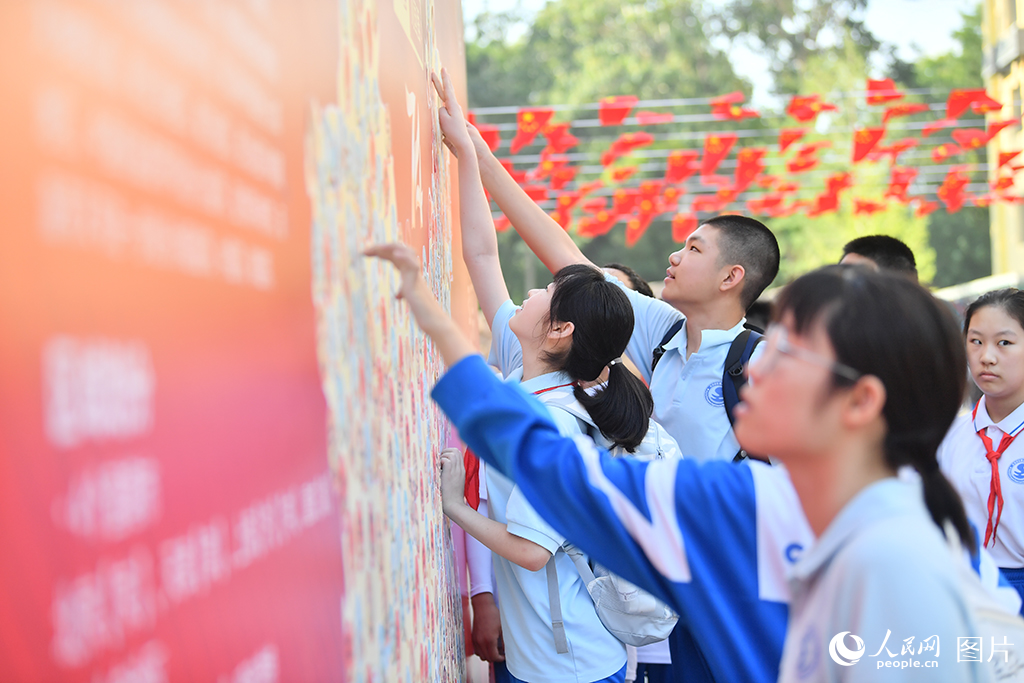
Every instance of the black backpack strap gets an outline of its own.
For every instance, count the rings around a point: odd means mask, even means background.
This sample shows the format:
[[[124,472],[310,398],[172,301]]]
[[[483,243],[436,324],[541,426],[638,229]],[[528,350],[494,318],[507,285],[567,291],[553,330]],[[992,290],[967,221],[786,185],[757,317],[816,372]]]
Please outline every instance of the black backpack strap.
[[[743,370],[757,346],[764,338],[762,334],[757,331],[748,328],[743,330],[733,341],[728,352],[723,372],[722,385],[725,408],[730,425],[734,425],[734,410],[739,401],[740,390],[746,384],[746,378]],[[732,462],[738,462],[748,458],[747,453],[741,449],[734,458]]]
[[[683,323],[683,319],[679,319],[671,326],[662,339],[660,343],[652,352],[652,364],[651,369],[652,373],[665,352],[665,345],[681,330]]]
[[[735,407],[739,402],[740,389],[745,385],[746,381],[743,369],[756,347],[763,339],[763,335],[750,329],[745,329],[732,341],[725,363],[722,381],[723,394],[726,412],[731,426],[734,422],[734,413]]]

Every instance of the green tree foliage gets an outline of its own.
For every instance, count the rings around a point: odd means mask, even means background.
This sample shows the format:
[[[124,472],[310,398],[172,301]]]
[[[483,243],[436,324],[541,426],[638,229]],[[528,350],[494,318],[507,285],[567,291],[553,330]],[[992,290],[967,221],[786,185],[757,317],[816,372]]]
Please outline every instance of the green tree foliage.
[[[939,288],[991,275],[991,250],[989,209],[970,206],[952,215],[940,210],[928,216],[929,242],[936,255],[936,267],[933,285]],[[934,57],[923,57],[910,64],[898,60],[893,62],[892,74],[904,86],[910,88],[932,88],[938,91],[946,91],[953,88],[983,88],[985,84],[981,74],[982,62],[981,8],[980,3],[972,12],[962,13],[963,25],[952,34],[959,46],[954,51]],[[982,163],[986,160],[982,150],[963,155],[959,159],[966,163]]]
[[[512,40],[519,17],[513,13],[480,15],[473,23],[466,48],[470,107],[592,103],[607,95],[632,94],[644,99],[706,97],[740,89],[749,94],[751,86],[735,75],[720,38],[741,41],[768,59],[776,93],[859,91],[879,54],[889,65],[887,74],[905,88],[933,88],[944,93],[953,87],[982,87],[980,9],[964,15],[964,26],[954,34],[960,49],[945,55],[904,62],[875,39],[860,20],[867,0],[733,0],[713,7],[698,0],[550,0],[528,27]],[[886,233],[905,240],[917,254],[923,281],[943,286],[983,276],[991,272],[987,209],[970,207],[950,216],[941,209],[925,219],[915,219],[907,206],[895,205],[873,216],[854,216],[851,196],[880,200],[888,180],[889,163],[861,163],[855,169],[855,189],[847,193],[839,212],[812,219],[800,215],[770,221],[786,255],[778,285],[818,265],[837,261],[845,241],[864,234]],[[655,220],[635,248],[626,249],[621,222],[610,234],[580,242],[586,254],[598,264],[616,260],[634,266],[646,279],[660,280],[674,245],[668,220]],[[544,285],[548,275],[511,230],[499,236],[503,267],[514,298],[524,296],[526,285]],[[862,99],[840,101],[840,115],[823,115],[808,141],[828,135],[829,128],[848,130],[855,125],[880,125],[879,108],[867,108]],[[615,131],[580,130],[581,150],[593,152],[610,143]],[[820,174],[848,167],[846,148],[823,152]],[[629,183],[634,185],[638,177],[661,177],[661,166],[652,158]],[[660,141],[651,148],[700,147],[700,139]],[[558,112],[556,121],[595,117],[594,109]],[[719,122],[717,129],[764,127],[758,119],[739,123]],[[578,180],[592,180],[602,169],[584,166]],[[707,130],[707,122],[692,124],[692,130]],[[511,114],[487,122],[513,122]],[[800,180],[813,187],[813,173]],[[671,129],[686,132],[678,122]],[[649,128],[656,136],[666,130]]]
[[[860,18],[868,0],[813,0],[802,2],[794,0],[731,0],[714,14],[712,30],[733,39],[740,38],[752,42],[755,50],[766,57],[773,75],[775,92],[788,95],[799,91],[806,70],[812,61],[824,56],[845,54],[852,45],[863,58],[880,48],[880,44]]]

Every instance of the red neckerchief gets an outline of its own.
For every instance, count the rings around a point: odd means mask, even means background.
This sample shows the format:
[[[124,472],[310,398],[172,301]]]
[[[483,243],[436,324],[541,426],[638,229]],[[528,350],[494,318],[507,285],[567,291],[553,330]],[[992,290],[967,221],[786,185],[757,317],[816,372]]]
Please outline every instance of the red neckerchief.
[[[464,496],[467,502],[474,510],[478,510],[480,501],[479,486],[479,460],[471,450],[467,447],[464,453],[464,464],[466,475],[464,489]],[[559,388],[572,386],[574,384],[570,383],[568,384],[558,385],[539,390],[533,393],[537,395]]]
[[[990,491],[987,503],[988,511],[988,520],[983,547],[987,547],[991,537],[993,547],[1004,503],[1002,494],[998,463],[999,459],[1016,437],[1009,434],[1003,433],[999,446],[994,450],[991,438],[986,434],[987,426],[976,431],[986,450],[986,456],[991,466],[991,476]],[[972,418],[976,420],[977,411],[980,404],[980,399],[972,414]],[[995,518],[993,523],[993,513]]]

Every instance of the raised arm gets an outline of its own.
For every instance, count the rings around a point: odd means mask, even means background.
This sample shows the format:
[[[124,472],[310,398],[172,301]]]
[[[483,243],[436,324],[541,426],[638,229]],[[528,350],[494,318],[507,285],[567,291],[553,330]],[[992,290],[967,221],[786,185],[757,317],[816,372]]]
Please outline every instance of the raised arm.
[[[365,256],[381,258],[390,262],[395,266],[401,277],[401,285],[396,297],[407,301],[413,316],[420,327],[432,340],[438,349],[446,365],[452,366],[467,356],[477,354],[473,344],[464,336],[455,323],[439,304],[422,276],[422,268],[411,248],[401,243],[393,243],[371,246],[363,252]]]
[[[531,199],[508,173],[474,128],[472,137],[479,165],[479,173],[484,185],[513,226],[529,247],[553,274],[568,265],[590,262],[562,227]]]
[[[496,233],[481,180],[478,162],[470,135],[470,130],[456,97],[453,86],[446,69],[442,69],[441,77],[431,74],[433,84],[442,101],[439,111],[439,120],[446,144],[456,157],[458,165],[460,217],[462,236],[462,254],[483,313],[489,327],[498,308],[509,296],[499,261]]]

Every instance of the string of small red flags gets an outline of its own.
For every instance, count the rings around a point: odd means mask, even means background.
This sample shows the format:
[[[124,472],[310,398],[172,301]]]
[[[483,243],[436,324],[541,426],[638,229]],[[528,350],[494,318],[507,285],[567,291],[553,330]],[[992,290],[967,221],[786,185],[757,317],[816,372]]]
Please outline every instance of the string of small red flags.
[[[891,79],[868,79],[865,91],[856,95],[881,116],[881,125],[817,133],[819,116],[841,111],[835,102],[853,95],[798,94],[790,97],[783,114],[771,114],[779,128],[767,128],[762,113],[745,105],[745,95],[738,91],[711,98],[643,102],[635,96],[611,96],[581,109],[597,109],[597,119],[555,121],[559,112],[581,108],[569,106],[477,109],[469,115],[489,148],[497,154],[506,170],[562,227],[584,237],[597,237],[624,223],[626,246],[633,246],[655,220],[670,219],[673,238],[682,242],[697,226],[700,215],[731,211],[775,218],[801,214],[811,219],[840,210],[843,195],[848,194],[854,215],[871,215],[896,204],[908,206],[916,216],[926,216],[941,207],[952,214],[965,206],[988,206],[995,202],[1023,203],[1015,190],[1020,150],[999,150],[991,183],[972,182],[972,175],[988,173],[989,165],[956,163],[962,154],[991,145],[1003,129],[1019,121],[976,118],[1002,111],[1003,105],[980,88],[949,91],[944,104],[900,101],[927,91],[901,91]],[[881,197],[856,196],[855,167],[861,163],[890,163],[888,184]],[[740,123],[748,119],[760,125],[747,129],[692,131],[671,124]],[[515,113],[515,123],[488,123],[482,119]],[[505,155],[500,155],[508,130],[514,130]],[[643,128],[619,132],[607,143],[609,129]],[[925,139],[949,128],[946,140]],[[498,215],[497,229],[508,229],[508,220]],[[848,143],[850,155],[836,168]],[[934,120],[932,112],[944,110],[944,117]],[[680,114],[683,108],[700,112]]]

